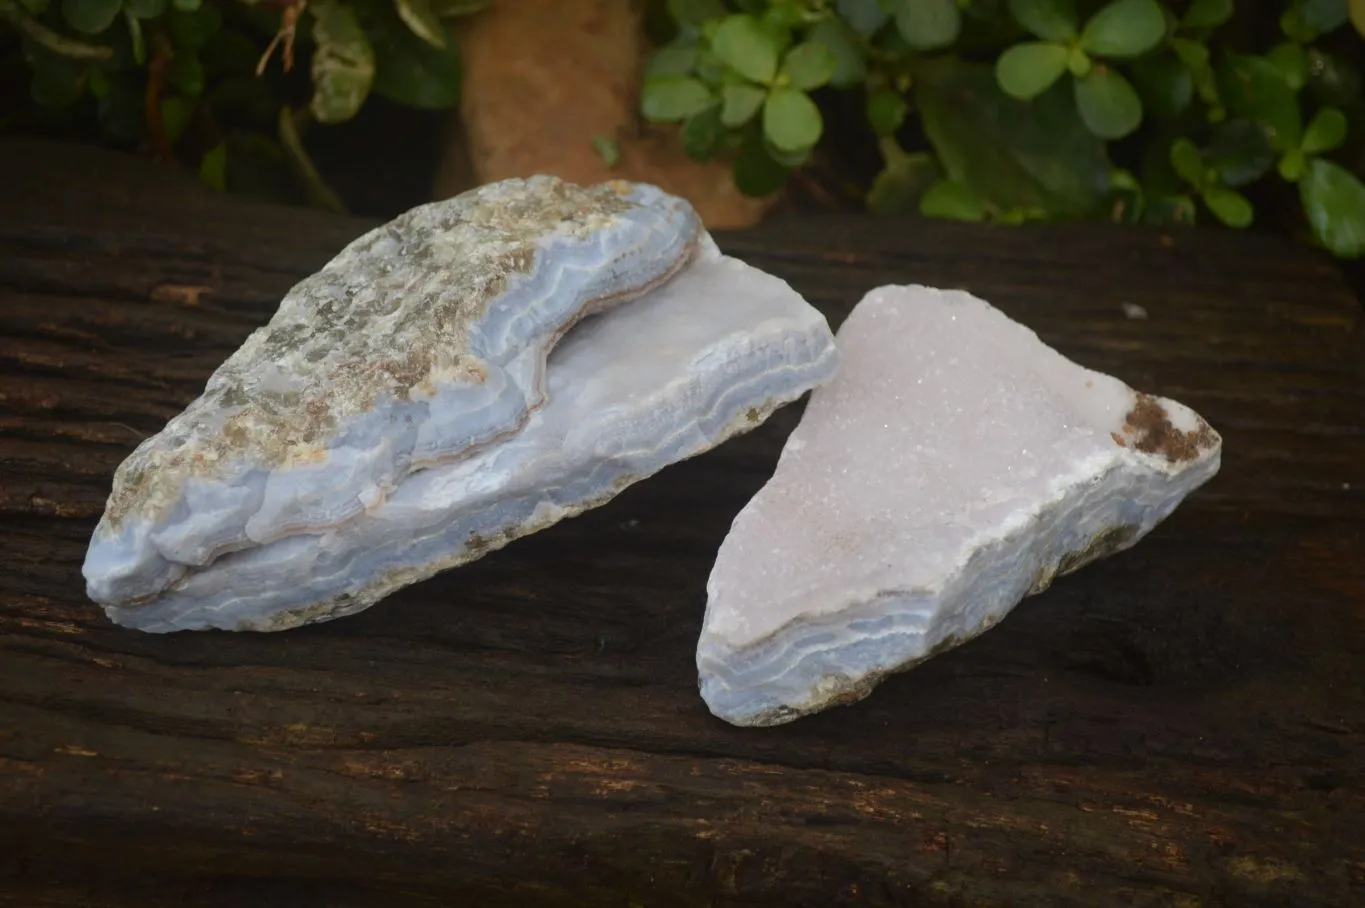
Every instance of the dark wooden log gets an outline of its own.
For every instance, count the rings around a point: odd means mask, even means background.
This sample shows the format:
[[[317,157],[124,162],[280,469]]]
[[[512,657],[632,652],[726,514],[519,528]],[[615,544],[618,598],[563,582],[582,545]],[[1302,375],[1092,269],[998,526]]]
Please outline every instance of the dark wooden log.
[[[1365,904],[1365,364],[1361,310],[1326,257],[1270,238],[1223,232],[1160,232],[1097,226],[1001,229],[854,218],[787,222],[720,239],[725,248],[788,279],[838,322],[865,290],[888,281],[964,286],[992,300],[1077,361],[1196,407],[1225,435],[1224,471],[1136,548],[1059,581],[984,636],[885,683],[866,701],[773,729],[735,729],[711,717],[697,694],[693,655],[711,559],[734,514],[767,477],[800,408],[787,408],[759,430],[630,489],[611,504],[406,591],[354,618],[288,633],[146,635],[112,626],[84,596],[79,565],[118,461],[196,395],[210,371],[270,313],[282,293],[369,224],[223,197],[136,159],[68,146],[13,141],[0,146],[0,879],[0,903],[29,906],[771,905],[1352,906]]]

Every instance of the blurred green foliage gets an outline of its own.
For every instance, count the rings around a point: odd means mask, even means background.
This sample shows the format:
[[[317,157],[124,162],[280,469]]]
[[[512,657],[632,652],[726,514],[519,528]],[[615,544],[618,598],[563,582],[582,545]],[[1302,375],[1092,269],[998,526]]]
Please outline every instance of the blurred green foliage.
[[[339,210],[342,206],[305,153],[301,135],[311,123],[336,124],[352,119],[372,94],[423,110],[449,108],[459,102],[461,63],[449,30],[451,19],[481,10],[490,0],[0,0],[0,19],[16,36],[30,77],[29,98],[43,117],[58,122],[93,118],[103,139],[120,144],[147,143],[160,154],[195,168],[205,182],[218,187],[279,198],[301,185],[308,202]]]
[[[1096,218],[1156,224],[1189,223],[1208,217],[1237,229],[1252,224],[1263,201],[1296,196],[1307,232],[1338,257],[1365,256],[1365,101],[1359,64],[1365,44],[1365,0],[1284,0],[1269,10],[1227,0],[652,0],[666,34],[644,70],[640,113],[650,121],[679,124],[682,146],[698,161],[725,155],[742,190],[753,195],[773,194],[831,138],[826,121],[832,105],[854,103],[883,164],[865,195],[869,210],[999,222]],[[0,0],[0,20],[16,39],[29,77],[28,99],[45,117],[90,118],[110,142],[146,145],[195,169],[211,186],[279,196],[287,186],[315,205],[342,208],[303,149],[309,125],[345,123],[375,94],[421,110],[451,108],[461,96],[461,66],[450,22],[483,8],[490,0]],[[594,144],[609,162],[620,155],[614,140],[599,136]]]
[[[1342,258],[1365,255],[1365,106],[1357,61],[1365,47],[1365,0],[1287,0],[1267,33],[1264,7],[1242,15],[1231,0],[666,0],[668,39],[646,66],[640,111],[651,121],[680,123],[683,146],[697,160],[730,154],[740,189],[756,196],[772,193],[828,139],[823,112],[841,91],[863,97],[867,128],[877,137],[884,165],[865,197],[873,212],[917,211],[928,216],[1009,223],[1096,217],[1155,224],[1191,223],[1206,214],[1233,228],[1250,226],[1256,214],[1248,192],[1277,180],[1294,187],[1315,240]]]

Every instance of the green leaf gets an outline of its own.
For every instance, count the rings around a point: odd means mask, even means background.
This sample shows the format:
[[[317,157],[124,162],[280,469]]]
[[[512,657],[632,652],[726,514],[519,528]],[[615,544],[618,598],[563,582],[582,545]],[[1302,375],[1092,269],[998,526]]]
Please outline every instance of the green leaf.
[[[1266,58],[1277,70],[1286,83],[1295,91],[1302,89],[1308,79],[1308,57],[1303,47],[1295,42],[1283,42],[1267,53]]]
[[[1232,17],[1234,10],[1234,0],[1193,0],[1180,21],[1181,28],[1194,29],[1215,28],[1225,23]]]
[[[1022,27],[1035,36],[1046,41],[1067,42],[1077,36],[1078,18],[1073,0],[1009,0],[1009,8],[1013,17]]]
[[[722,93],[723,105],[720,115],[720,122],[727,127],[735,128],[744,125],[756,114],[766,98],[768,92],[755,85],[731,83],[725,86]]]
[[[1358,258],[1365,254],[1365,185],[1349,171],[1333,162],[1320,158],[1315,158],[1309,162],[1305,178],[1299,182],[1300,197],[1306,214],[1315,234],[1321,243],[1334,254],[1343,258]]]
[[[226,191],[227,155],[227,144],[221,142],[208,150],[201,159],[198,172],[200,180],[207,185],[220,191]]]
[[[879,136],[887,137],[895,135],[903,125],[908,109],[908,105],[903,95],[893,89],[883,88],[869,92],[866,105],[866,115],[875,133]]]
[[[816,25],[809,33],[808,40],[822,45],[828,49],[835,61],[835,67],[829,81],[835,88],[846,88],[862,83],[866,77],[867,69],[862,49],[858,44],[857,35],[843,22],[837,18],[829,18]]]
[[[1180,137],[1173,142],[1170,151],[1170,161],[1177,174],[1188,183],[1197,188],[1203,186],[1205,179],[1205,168],[1201,152],[1193,142],[1186,138]]]
[[[1329,107],[1319,110],[1305,131],[1301,146],[1303,152],[1310,155],[1323,154],[1331,151],[1340,146],[1345,140],[1348,130],[1347,117],[1338,109]]]
[[[1131,73],[1144,107],[1159,116],[1174,117],[1186,110],[1193,99],[1194,85],[1190,70],[1178,57],[1169,53],[1158,53],[1141,57],[1132,64]]]
[[[1245,196],[1235,190],[1215,184],[1204,189],[1204,203],[1217,219],[1231,227],[1239,228],[1250,227],[1254,213],[1251,204]]]
[[[172,0],[172,6],[176,9],[185,12],[193,12],[201,9],[201,0]]]
[[[1221,110],[1221,100],[1215,75],[1209,60],[1209,53],[1206,46],[1198,42],[1174,36],[1170,41],[1170,47],[1189,70],[1194,85],[1202,100],[1216,110]]]
[[[1097,65],[1085,78],[1075,80],[1075,99],[1078,110],[1087,127],[1098,137],[1110,140],[1119,139],[1131,133],[1140,125],[1142,117],[1141,101],[1132,85],[1115,69]]]
[[[925,152],[906,153],[897,146],[887,156],[886,167],[873,179],[865,198],[868,209],[872,214],[885,215],[903,214],[918,211],[918,201],[929,185],[941,177],[941,172],[932,154]]]
[[[432,46],[441,49],[446,47],[446,36],[444,27],[427,0],[394,0],[397,12],[400,18],[415,35]]]
[[[439,49],[417,38],[397,17],[391,5],[385,2],[366,17],[365,28],[374,50],[375,70],[372,92],[408,107],[426,110],[450,109],[460,102],[462,84],[462,70],[458,44],[448,23],[441,23],[446,32],[446,49]]]
[[[599,135],[594,137],[592,144],[594,149],[601,158],[608,169],[612,169],[619,165],[621,158],[621,153],[619,145],[616,140],[607,136]]]
[[[649,58],[644,70],[644,80],[664,76],[687,76],[692,74],[696,66],[698,57],[698,47],[694,44],[674,43],[661,48]]]
[[[1211,169],[1216,171],[1221,182],[1232,187],[1248,185],[1262,178],[1274,164],[1276,156],[1263,130],[1248,120],[1238,118],[1225,121],[1216,125],[1211,131],[1204,148],[1205,157]]]
[[[1024,100],[1032,99],[1053,85],[1066,69],[1069,56],[1068,48],[1059,44],[1047,42],[1024,42],[1010,47],[998,59],[996,65],[996,78],[1001,88],[1012,97]]]
[[[1106,198],[1108,205],[1108,217],[1111,222],[1133,224],[1141,222],[1145,211],[1145,193],[1136,176],[1126,169],[1116,168],[1110,174],[1110,190]]]
[[[277,133],[283,153],[298,182],[303,185],[309,205],[341,214],[347,213],[342,202],[317,169],[303,142],[300,127],[307,115],[306,111],[295,112],[287,105],[282,105],[277,118]]]
[[[835,73],[838,63],[833,53],[823,44],[812,41],[807,41],[793,47],[786,55],[782,63],[781,74],[786,76],[791,87],[801,90],[810,91],[825,85]]]
[[[175,51],[197,51],[207,43],[219,30],[222,24],[222,14],[216,6],[202,6],[188,11],[175,7],[168,11],[163,20]]]
[[[1285,36],[1293,40],[1307,43],[1315,40],[1318,36],[1315,30],[1311,29],[1303,22],[1301,10],[1297,4],[1293,4],[1281,14],[1279,22],[1281,29]]]
[[[732,81],[736,78],[733,73],[713,50],[702,45],[698,50],[695,73],[703,82],[716,89],[728,81]]]
[[[1294,4],[1304,25],[1320,35],[1328,34],[1347,22],[1350,16],[1347,0],[1300,0]]]
[[[430,8],[437,18],[442,19],[465,17],[481,11],[487,7],[492,0],[430,0]]]
[[[139,19],[152,19],[162,15],[167,9],[167,0],[123,0],[123,7],[125,11]]]
[[[780,43],[777,37],[754,16],[745,14],[734,14],[727,17],[721,22],[711,40],[711,47],[720,59],[734,70],[752,81],[769,85],[776,75],[780,51]]]
[[[910,48],[921,51],[937,49],[949,46],[956,40],[961,28],[961,13],[955,0],[895,0],[895,18],[897,29]]]
[[[1365,0],[1349,0],[1349,4],[1348,15],[1353,27],[1360,36],[1365,37]]]
[[[1284,154],[1278,163],[1277,169],[1281,177],[1288,182],[1296,183],[1303,179],[1307,171],[1308,159],[1301,148],[1293,148]]]
[[[1156,0],[1114,0],[1094,15],[1085,25],[1080,36],[1080,46],[1092,55],[1111,57],[1131,57],[1144,53],[1157,45],[1166,34],[1166,20]]]
[[[203,93],[206,82],[203,66],[196,54],[187,51],[176,54],[172,60],[169,72],[169,79],[182,95],[188,98],[197,98]]]
[[[736,157],[733,172],[735,184],[742,194],[752,197],[763,197],[771,195],[782,188],[788,176],[788,170],[774,159],[765,149],[760,137],[755,133],[755,137],[744,145]]]
[[[1093,64],[1091,58],[1078,46],[1074,45],[1069,48],[1067,65],[1073,75],[1078,78],[1082,78],[1090,72]]]
[[[1028,103],[1009,98],[997,85],[991,64],[965,63],[947,56],[924,61],[916,68],[915,101],[924,130],[948,178],[969,186],[994,210],[1044,210],[1054,219],[1089,217],[1097,213],[1106,191],[1110,166],[1103,143],[1091,134],[1080,120],[1066,86],[1060,84]]]
[[[718,104],[711,104],[706,108],[690,116],[683,125],[681,137],[685,153],[695,160],[704,162],[710,158],[716,146],[721,130],[721,125]]]
[[[818,108],[805,92],[787,88],[778,88],[769,94],[764,105],[763,114],[763,132],[768,141],[781,151],[796,152],[810,148],[816,144],[823,130],[823,120]]]
[[[1253,120],[1266,130],[1273,148],[1282,153],[1299,146],[1302,127],[1301,117],[1296,94],[1277,69],[1267,58],[1249,55],[1229,55],[1226,65],[1220,68],[1219,79],[1223,97],[1234,114]]]
[[[311,72],[314,88],[309,108],[314,118],[320,123],[336,123],[348,120],[356,114],[371,90],[375,75],[375,58],[374,49],[351,9],[334,0],[315,0],[308,6],[314,18],[312,33],[316,46],[312,59]]]
[[[766,4],[766,9],[762,11],[762,18],[765,23],[783,32],[788,32],[806,24],[808,12],[797,0],[778,0],[766,3],[762,0],[754,0],[754,2],[747,5],[759,8],[745,11],[757,12]],[[741,0],[740,5],[742,9],[746,7],[745,3]]]
[[[1196,221],[1196,207],[1193,200],[1188,195],[1177,194],[1157,197],[1148,203],[1143,219],[1149,224],[1158,225],[1176,224],[1193,225]]]
[[[144,65],[146,60],[144,37],[142,31],[140,20],[125,9],[123,13],[129,33],[131,55],[135,63],[139,66]]]
[[[172,97],[164,100],[161,104],[161,112],[162,126],[168,140],[173,145],[178,142],[188,127],[196,108],[196,104],[192,101],[184,98]]]
[[[919,202],[919,211],[925,217],[973,222],[985,220],[986,214],[984,205],[980,197],[966,184],[949,180],[939,180],[927,188]]]
[[[19,0],[20,4],[31,14],[36,17],[42,15],[49,7],[50,0]]]
[[[1252,223],[1254,214],[1252,205],[1244,196],[1234,190],[1217,185],[1213,185],[1206,188],[1203,194],[1205,204],[1215,216],[1227,226],[1240,229],[1247,227]]]
[[[836,6],[839,17],[858,33],[865,36],[871,36],[887,22],[889,15],[879,0],[837,0]]]
[[[686,26],[698,27],[711,20],[718,19],[726,15],[727,10],[723,0],[668,0],[667,7],[674,20],[680,24]]]
[[[1114,168],[1110,174],[1110,189],[1119,190],[1140,194],[1142,190],[1140,183],[1137,178],[1131,171],[1121,168]]]
[[[810,160],[813,148],[809,147],[792,151],[785,151],[775,146],[765,136],[763,140],[766,152],[777,162],[789,170],[795,170],[805,166]]]
[[[108,29],[119,14],[122,4],[121,0],[62,0],[62,11],[64,20],[74,31],[87,35],[96,35]]]
[[[675,122],[683,120],[699,112],[712,104],[714,100],[710,90],[699,80],[689,77],[667,76],[649,80],[643,87],[641,98],[641,112],[645,118],[654,122]]]

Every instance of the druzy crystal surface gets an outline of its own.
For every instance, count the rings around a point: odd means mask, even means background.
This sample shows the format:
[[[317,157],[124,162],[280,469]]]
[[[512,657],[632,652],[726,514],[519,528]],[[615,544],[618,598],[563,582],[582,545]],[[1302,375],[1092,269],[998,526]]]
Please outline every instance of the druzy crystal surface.
[[[839,358],[825,319],[783,281],[720,253],[688,203],[648,185],[616,182],[583,188],[548,176],[490,184],[452,199],[421,206],[359,238],[285,296],[276,314],[214,373],[202,395],[122,464],[84,564],[88,593],[116,622],[149,631],[210,628],[277,630],[354,613],[409,584],[606,501],[632,483],[751,426],[835,373]]]
[[[842,363],[839,375],[813,393],[801,421],[785,445],[773,477],[737,516],[718,553],[708,585],[708,605],[697,651],[702,696],[714,714],[737,725],[772,725],[867,696],[881,679],[992,628],[1025,596],[1045,589],[1054,577],[1134,544],[1219,469],[1221,439],[1199,415],[1177,402],[1137,392],[1113,377],[1083,368],[1044,344],[1032,331],[967,293],[909,286],[877,288],[856,306],[837,334]]]

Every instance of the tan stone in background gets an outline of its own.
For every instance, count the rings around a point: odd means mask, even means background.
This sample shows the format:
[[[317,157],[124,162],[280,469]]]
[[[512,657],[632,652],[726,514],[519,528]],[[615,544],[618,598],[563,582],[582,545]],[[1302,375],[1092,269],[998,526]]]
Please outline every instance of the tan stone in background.
[[[642,32],[640,4],[631,0],[495,0],[487,9],[458,23],[464,70],[464,89],[460,115],[452,121],[434,193],[444,198],[477,184],[546,172],[580,184],[622,178],[653,183],[694,203],[709,229],[747,226],[757,222],[773,201],[745,198],[734,185],[728,161],[697,162],[685,155],[675,131],[643,124],[637,110],[640,73],[649,48]],[[609,167],[593,145],[598,135],[616,140],[622,156],[616,167]]]

